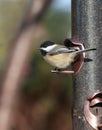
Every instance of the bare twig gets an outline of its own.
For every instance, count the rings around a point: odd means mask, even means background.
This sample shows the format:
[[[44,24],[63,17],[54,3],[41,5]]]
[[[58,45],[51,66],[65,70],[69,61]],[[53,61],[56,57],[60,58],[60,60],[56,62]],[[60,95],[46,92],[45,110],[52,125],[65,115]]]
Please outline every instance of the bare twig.
[[[42,16],[44,12],[47,8],[51,1],[52,0],[32,0],[31,6],[29,11],[24,20],[21,26],[19,34],[16,39],[14,44],[16,45],[14,49],[13,48],[12,56],[10,60],[9,66],[7,72],[2,88],[2,92],[0,106],[0,130],[9,130],[11,125],[11,118],[13,113],[13,109],[15,105],[17,94],[19,89],[19,85],[24,75],[22,75],[23,67],[24,69],[25,63],[26,63],[30,53],[30,51],[32,47],[32,41],[34,36],[34,32],[35,32],[37,26],[36,26]]]

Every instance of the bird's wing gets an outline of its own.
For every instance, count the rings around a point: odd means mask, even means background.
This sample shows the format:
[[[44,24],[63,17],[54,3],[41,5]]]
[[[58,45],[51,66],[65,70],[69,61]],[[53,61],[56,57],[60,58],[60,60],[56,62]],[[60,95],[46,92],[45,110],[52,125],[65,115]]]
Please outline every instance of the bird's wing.
[[[61,48],[58,48],[60,49],[52,50],[53,51],[49,52],[49,55],[54,55],[58,54],[67,53],[75,52],[77,50],[73,49],[63,48],[65,47]]]

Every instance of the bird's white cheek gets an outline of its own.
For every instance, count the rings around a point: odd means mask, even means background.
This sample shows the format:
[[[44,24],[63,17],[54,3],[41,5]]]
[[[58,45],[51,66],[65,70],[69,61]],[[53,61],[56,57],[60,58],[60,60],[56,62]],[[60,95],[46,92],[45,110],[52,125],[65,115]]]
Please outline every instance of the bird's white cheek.
[[[45,48],[43,46],[41,49],[47,52],[51,51],[53,49],[58,45],[55,44],[50,46],[49,46]]]

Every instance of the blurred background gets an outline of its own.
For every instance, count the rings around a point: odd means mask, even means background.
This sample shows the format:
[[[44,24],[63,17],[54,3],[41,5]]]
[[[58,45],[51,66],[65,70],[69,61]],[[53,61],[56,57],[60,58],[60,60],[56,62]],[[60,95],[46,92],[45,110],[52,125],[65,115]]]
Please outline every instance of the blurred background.
[[[18,97],[18,103],[15,113],[14,120],[12,124],[12,129],[15,130],[67,130],[71,130],[72,129],[71,120],[71,115],[72,93],[72,77],[67,75],[53,74],[49,71],[51,71],[52,67],[47,64],[42,58],[40,53],[37,49],[43,41],[48,40],[50,40],[60,44],[63,44],[64,39],[68,37],[71,37],[71,0],[53,0],[50,6],[46,12],[45,13],[39,24],[39,26],[38,30],[36,34],[36,38],[33,40],[34,44],[34,48],[32,48],[31,57],[31,59],[29,59],[29,65],[28,63],[26,70],[24,67],[24,72],[27,75],[21,87]],[[14,38],[17,34],[23,18],[27,9],[29,2],[28,0],[0,0],[0,78],[1,82],[5,73],[7,66],[8,60],[8,56],[10,52],[13,45],[13,42],[12,42]]]

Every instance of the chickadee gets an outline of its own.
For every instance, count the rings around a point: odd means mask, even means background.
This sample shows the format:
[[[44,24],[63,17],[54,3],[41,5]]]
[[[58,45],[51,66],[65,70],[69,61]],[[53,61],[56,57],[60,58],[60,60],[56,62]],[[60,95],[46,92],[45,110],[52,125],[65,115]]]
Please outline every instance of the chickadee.
[[[50,41],[46,41],[41,44],[40,48],[39,48],[43,57],[46,62],[55,67],[55,70],[59,71],[67,69],[74,61],[75,63],[75,57],[80,54],[88,51],[97,50],[94,48],[90,48],[82,50],[77,48],[75,48],[74,49],[73,44],[69,39],[69,44],[68,42],[67,46],[56,44],[54,42]]]

